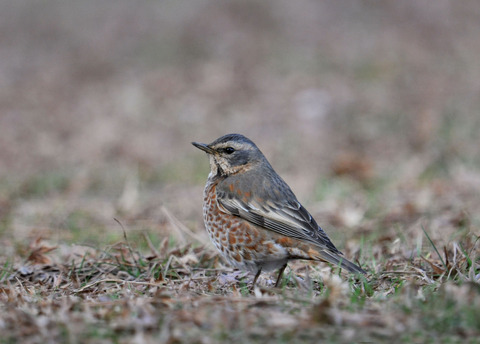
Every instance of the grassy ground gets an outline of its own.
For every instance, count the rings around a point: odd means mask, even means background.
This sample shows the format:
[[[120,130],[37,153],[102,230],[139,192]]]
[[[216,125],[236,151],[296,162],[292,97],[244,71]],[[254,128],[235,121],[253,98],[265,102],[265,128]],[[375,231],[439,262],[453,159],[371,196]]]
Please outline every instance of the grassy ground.
[[[330,2],[250,1],[151,2],[107,1],[101,3],[16,0],[0,3],[0,154],[0,343],[31,342],[111,343],[330,342],[480,343],[480,158],[477,135],[480,130],[479,6],[475,1],[458,3],[409,1],[373,3]],[[263,274],[257,288],[250,290],[252,276],[231,270],[219,257],[206,237],[201,216],[202,190],[209,170],[206,156],[190,145],[191,141],[209,142],[228,132],[240,132],[253,139],[345,256],[360,263],[369,274],[359,279],[324,264],[300,261],[290,263],[280,288],[273,288],[274,274]]]

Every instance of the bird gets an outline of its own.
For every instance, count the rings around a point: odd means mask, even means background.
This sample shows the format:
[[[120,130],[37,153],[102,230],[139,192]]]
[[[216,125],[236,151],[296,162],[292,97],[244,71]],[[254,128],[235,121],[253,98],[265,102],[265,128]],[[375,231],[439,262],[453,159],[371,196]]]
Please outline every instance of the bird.
[[[236,268],[254,273],[253,287],[262,272],[278,270],[278,276],[275,284],[277,288],[289,261],[300,259],[325,262],[338,266],[354,274],[366,274],[362,268],[344,258],[312,216],[299,201],[289,186],[275,171],[264,155],[253,141],[240,134],[227,134],[208,144],[192,142],[195,147],[208,154],[211,169],[204,189],[203,216],[205,227],[212,242],[225,260]]]

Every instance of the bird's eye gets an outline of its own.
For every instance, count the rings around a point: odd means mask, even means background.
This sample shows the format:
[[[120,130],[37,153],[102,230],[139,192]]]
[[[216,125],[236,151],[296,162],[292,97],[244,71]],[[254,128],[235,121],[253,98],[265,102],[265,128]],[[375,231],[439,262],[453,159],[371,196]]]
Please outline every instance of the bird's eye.
[[[224,150],[225,153],[228,154],[232,154],[235,150],[234,148],[230,147],[226,147]]]

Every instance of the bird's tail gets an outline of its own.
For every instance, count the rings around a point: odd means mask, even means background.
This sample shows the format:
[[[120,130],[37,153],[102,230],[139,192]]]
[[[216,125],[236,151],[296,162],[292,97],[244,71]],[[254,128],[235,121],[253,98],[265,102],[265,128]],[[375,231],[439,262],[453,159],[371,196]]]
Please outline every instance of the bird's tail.
[[[328,262],[341,267],[352,273],[359,274],[366,274],[366,272],[360,267],[341,256],[336,253],[331,252],[324,250],[312,250],[309,252],[311,258],[315,260],[319,260]]]

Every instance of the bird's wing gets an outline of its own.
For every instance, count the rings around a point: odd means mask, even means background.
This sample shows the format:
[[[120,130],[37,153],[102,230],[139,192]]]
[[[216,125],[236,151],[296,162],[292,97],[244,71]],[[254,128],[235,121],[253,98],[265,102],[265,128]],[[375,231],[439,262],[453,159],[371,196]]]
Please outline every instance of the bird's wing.
[[[224,211],[242,218],[254,224],[285,236],[310,242],[320,247],[335,253],[341,254],[306,209],[300,204],[291,190],[285,182],[277,175],[272,177],[278,179],[266,178],[256,184],[242,185],[241,181],[230,178],[219,184],[216,189],[218,203]]]

